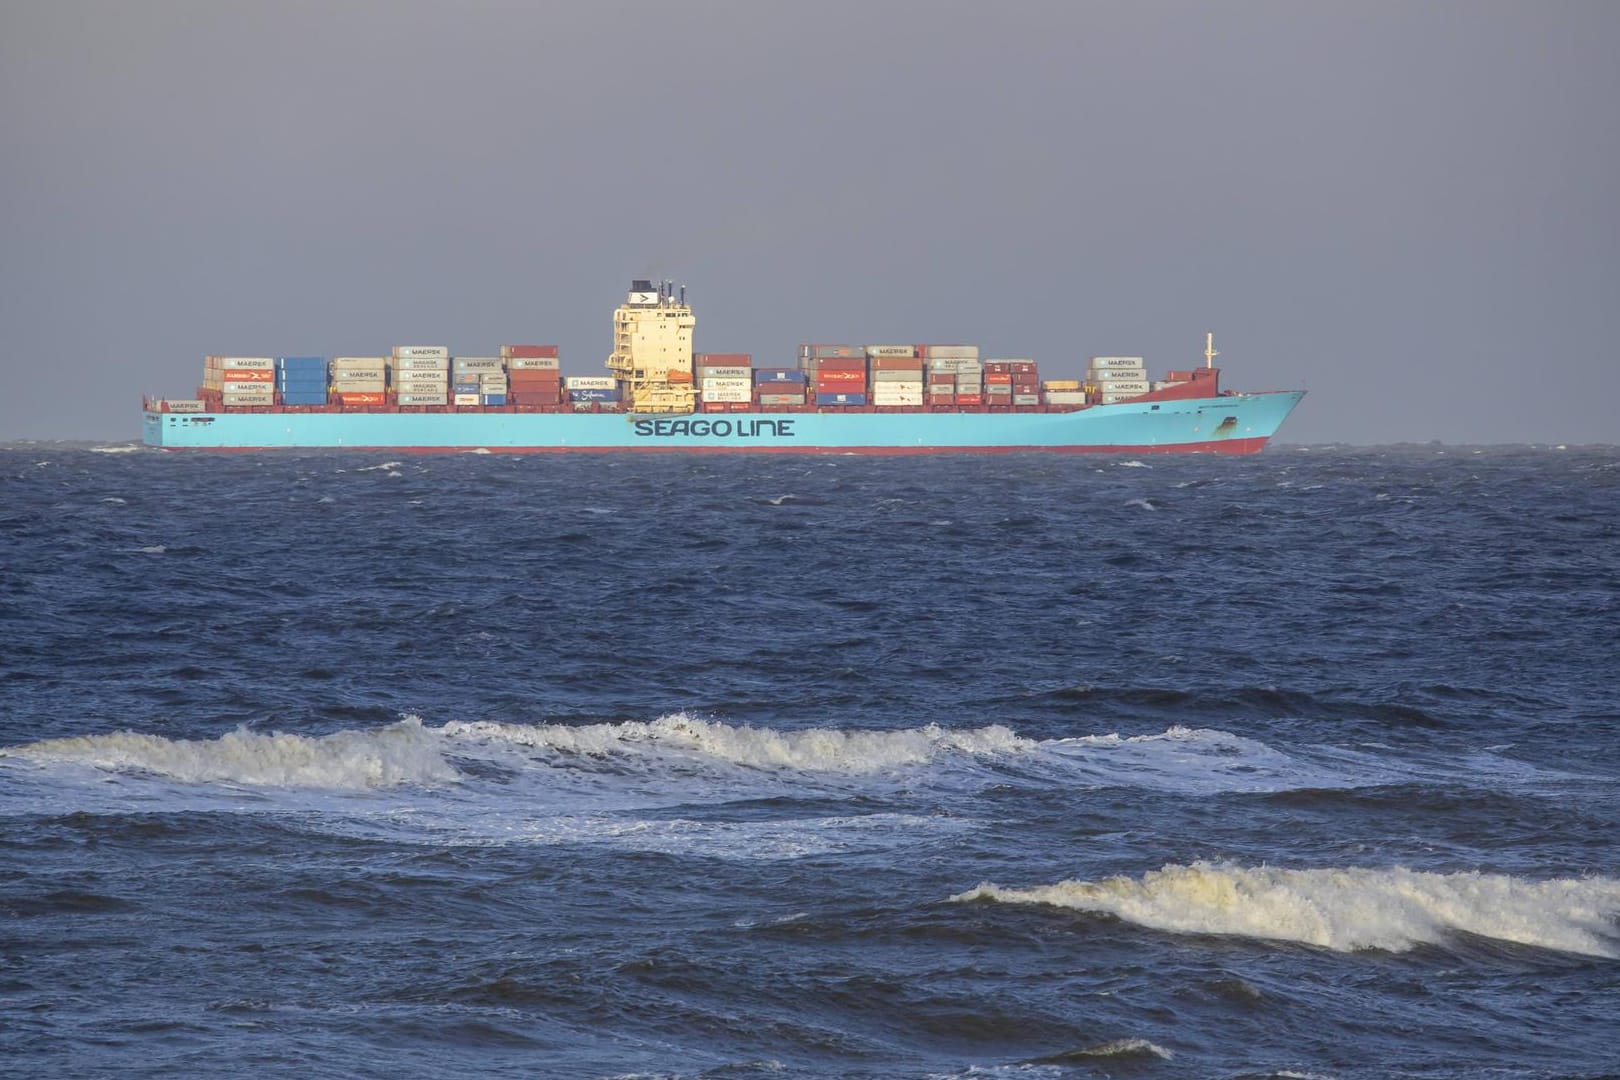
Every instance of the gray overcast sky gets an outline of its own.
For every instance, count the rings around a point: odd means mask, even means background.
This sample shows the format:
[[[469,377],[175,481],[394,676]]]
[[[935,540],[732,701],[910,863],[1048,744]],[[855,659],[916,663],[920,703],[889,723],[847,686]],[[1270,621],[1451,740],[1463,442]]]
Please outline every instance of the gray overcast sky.
[[[1229,388],[1309,388],[1282,441],[1620,442],[1620,2],[1590,2],[846,2],[381,0],[0,0],[0,438],[137,438],[141,392],[190,395],[206,355],[379,354],[398,343],[447,344],[460,354],[489,355],[501,342],[558,342],[570,373],[597,373],[610,346],[610,315],[632,276],[667,276],[690,286],[701,348],[787,362],[799,341],[968,341],[1001,356],[1035,356],[1048,378],[1077,375],[1090,354],[1144,354],[1155,371],[1194,364],[1213,328]]]

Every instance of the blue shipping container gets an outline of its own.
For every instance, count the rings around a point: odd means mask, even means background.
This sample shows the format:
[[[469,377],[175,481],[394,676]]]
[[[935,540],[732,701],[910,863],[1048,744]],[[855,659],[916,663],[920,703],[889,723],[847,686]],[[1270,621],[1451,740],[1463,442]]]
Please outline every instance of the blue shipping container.
[[[278,376],[275,383],[277,389],[284,390],[309,391],[317,390],[324,391],[327,385],[326,378],[322,375],[312,376],[296,375]]]
[[[508,398],[506,394],[487,394],[482,396],[481,403],[487,406],[503,406],[507,404]]]
[[[321,405],[327,403],[327,394],[323,391],[290,391],[282,393],[282,403],[286,405]]]
[[[845,405],[864,406],[867,402],[867,395],[863,393],[817,393],[816,398],[817,406]]]
[[[567,391],[570,402],[615,402],[621,400],[621,390],[616,389],[574,389]]]
[[[798,369],[756,369],[755,374],[756,383],[773,382],[806,383],[807,379],[806,373]]]

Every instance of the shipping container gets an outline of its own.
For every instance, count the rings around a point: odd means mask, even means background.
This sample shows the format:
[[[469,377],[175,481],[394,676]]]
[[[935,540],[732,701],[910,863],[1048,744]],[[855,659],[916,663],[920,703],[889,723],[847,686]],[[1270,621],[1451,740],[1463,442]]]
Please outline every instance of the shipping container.
[[[408,357],[392,359],[389,365],[392,370],[404,371],[443,372],[448,371],[449,363],[447,358]]]
[[[742,366],[699,365],[696,370],[699,378],[733,378],[752,379],[753,372],[750,367]]]
[[[605,377],[591,376],[569,376],[563,378],[562,382],[564,386],[570,390],[612,390],[617,389],[618,383],[616,379],[610,376]]]
[[[273,405],[275,400],[275,393],[267,387],[252,392],[226,396],[223,400],[223,405],[236,407],[249,406]]]
[[[919,370],[886,370],[874,370],[870,377],[873,385],[893,383],[923,385],[923,373]]]
[[[373,368],[381,370],[386,367],[389,357],[345,357],[334,357],[329,363],[329,367],[333,370],[345,370],[355,368]]]
[[[810,361],[809,370],[821,372],[834,371],[853,371],[865,373],[867,366],[867,362],[863,355],[859,357],[834,357],[816,358]]]
[[[569,388],[567,392],[569,400],[577,402],[582,401],[616,401],[621,400],[621,392],[616,386],[606,388],[602,387]]]
[[[442,346],[395,346],[392,351],[392,357],[400,359],[448,359],[450,354],[448,347]]]
[[[1130,368],[1143,368],[1146,360],[1142,357],[1092,357],[1089,366],[1094,370],[1125,367]]]
[[[773,369],[758,369],[754,372],[756,384],[771,382],[790,382],[804,384],[808,378],[804,371],[796,368],[777,368]]]
[[[218,368],[225,371],[238,370],[260,370],[273,371],[275,367],[275,358],[249,357],[218,357]]]
[[[751,400],[751,392],[748,388],[732,389],[714,389],[704,388],[701,392],[702,401],[717,403],[745,403]]]
[[[1075,390],[1063,390],[1061,391],[1048,391],[1046,398],[1048,404],[1077,405],[1087,404],[1087,396],[1083,391]]]
[[[393,384],[393,389],[402,394],[438,394],[442,396],[448,392],[449,384],[442,380],[436,382],[427,380],[407,380]]]
[[[844,345],[810,344],[800,346],[800,357],[805,358],[815,359],[830,358],[859,358],[864,361],[866,354],[865,347]]]
[[[759,394],[757,399],[760,405],[767,406],[802,405],[806,402],[806,396],[803,392],[794,394],[782,393],[765,393]]]
[[[386,394],[380,390],[375,392],[345,392],[332,395],[337,404],[346,406],[365,405],[381,405],[386,403]]]
[[[281,392],[282,403],[288,405],[322,405],[327,402],[328,396],[324,388],[319,390],[285,390]]]
[[[924,396],[920,385],[902,387],[897,384],[886,384],[874,388],[871,395],[871,400],[874,405],[922,405]]]
[[[509,360],[507,366],[513,372],[522,370],[535,371],[560,371],[560,360],[554,357],[514,357]]]
[[[752,368],[752,354],[726,353],[698,353],[694,358],[696,366],[702,367],[709,366],[748,368]]]
[[[196,413],[205,411],[205,406],[203,401],[199,399],[163,399],[160,403],[160,411],[176,413]]]
[[[983,394],[972,394],[959,392],[956,396],[956,403],[961,406],[980,406],[984,404]]]
[[[745,377],[738,378],[734,377],[706,377],[700,381],[700,387],[706,395],[711,390],[734,390],[751,391],[753,384],[752,379]]]
[[[968,345],[925,345],[920,347],[920,354],[926,358],[935,359],[979,359],[980,353],[978,346]]]
[[[504,392],[500,393],[486,393],[480,395],[480,404],[487,406],[504,406],[508,404],[507,395]]]
[[[1040,404],[1040,398],[1038,394],[1033,394],[1015,393],[1013,396],[1013,404],[1016,406],[1034,406]]]
[[[500,372],[504,370],[502,360],[497,357],[458,357],[451,359],[451,369],[458,373],[473,373]]]
[[[905,358],[916,357],[917,349],[915,345],[869,345],[865,347],[865,354],[870,358]]]
[[[268,384],[275,381],[275,373],[273,369],[225,369],[222,373],[223,382],[227,384],[235,383]]]
[[[1151,388],[1150,383],[1144,380],[1140,381],[1133,381],[1115,380],[1100,385],[1104,393],[1131,395],[1136,395],[1149,392]]]
[[[500,354],[502,358],[511,359],[533,359],[546,358],[555,359],[559,357],[559,347],[555,345],[520,345],[504,345],[500,347]]]
[[[867,404],[867,395],[863,393],[817,393],[815,403],[819,406],[863,406]]]
[[[402,406],[416,406],[445,405],[448,401],[448,395],[441,389],[438,393],[424,392],[402,392],[397,395],[397,403]]]
[[[823,369],[816,374],[817,385],[863,385],[866,381],[866,373],[862,370],[855,370]]]
[[[476,406],[480,404],[479,395],[476,392],[472,393],[457,393],[452,396],[452,404],[458,406]]]
[[[925,367],[925,361],[919,358],[911,357],[879,357],[868,361],[872,371],[905,371],[921,373]]]
[[[1077,391],[1081,389],[1081,383],[1077,380],[1047,380],[1042,385],[1048,391]]]

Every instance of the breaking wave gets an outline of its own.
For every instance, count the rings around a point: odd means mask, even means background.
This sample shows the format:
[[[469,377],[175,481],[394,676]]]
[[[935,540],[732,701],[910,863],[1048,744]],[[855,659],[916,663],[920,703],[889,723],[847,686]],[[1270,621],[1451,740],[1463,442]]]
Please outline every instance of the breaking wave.
[[[1343,952],[1372,949],[1405,951],[1422,944],[1438,944],[1457,932],[1550,950],[1620,959],[1620,880],[1599,877],[1534,881],[1497,874],[1420,872],[1403,868],[1286,870],[1265,867],[1249,869],[1201,862],[1148,872],[1139,880],[1121,876],[1094,882],[1067,880],[1048,886],[1014,890],[986,882],[950,900],[1032,904],[1111,914],[1142,926],[1177,933],[1227,935],[1303,943]]]
[[[495,741],[567,754],[600,757],[679,752],[703,756],[723,763],[755,769],[785,769],[858,775],[929,763],[949,754],[984,756],[1028,751],[1039,745],[999,725],[957,731],[932,725],[916,729],[893,731],[818,728],[798,731],[781,731],[705,720],[678,713],[650,722],[585,725],[517,725],[489,722],[451,722],[442,729],[448,736]]]
[[[255,786],[363,790],[410,784],[434,784],[457,780],[460,773],[443,757],[442,742],[413,717],[383,728],[340,732],[316,738],[284,733],[261,734],[241,728],[213,740],[180,740],[129,732],[56,739],[0,749],[0,756],[49,763],[79,764],[114,772],[154,775],[187,783],[225,783]]]

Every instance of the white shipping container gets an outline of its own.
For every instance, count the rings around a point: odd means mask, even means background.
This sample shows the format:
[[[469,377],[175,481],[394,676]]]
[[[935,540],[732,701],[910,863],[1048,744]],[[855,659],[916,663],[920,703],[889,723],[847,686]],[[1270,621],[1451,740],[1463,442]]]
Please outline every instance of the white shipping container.
[[[329,391],[336,393],[348,393],[352,392],[361,393],[382,392],[386,390],[386,383],[382,378],[376,379],[333,379],[329,385]]]
[[[1128,401],[1135,399],[1140,395],[1132,393],[1104,393],[1100,396],[1102,404],[1109,404]]]
[[[504,394],[508,392],[508,382],[505,376],[495,376],[485,375],[480,378],[479,385],[479,392],[486,395],[497,394]]]
[[[221,357],[219,367],[225,370],[274,370],[275,363],[273,358],[227,357]]]
[[[447,394],[441,391],[437,393],[414,392],[410,393],[402,392],[398,395],[397,404],[404,406],[427,406],[432,405],[441,406],[447,404]],[[471,397],[476,395],[465,395]]]
[[[272,405],[274,401],[274,396],[272,392],[260,389],[252,393],[230,394],[226,395],[223,400],[226,405],[248,406],[265,405]]]
[[[437,394],[441,396],[448,392],[448,384],[442,380],[437,382],[417,380],[407,380],[395,384],[393,389],[402,394]]]
[[[560,370],[560,358],[513,358],[506,361],[510,370]]]
[[[879,384],[913,383],[920,386],[924,381],[923,373],[919,371],[897,370],[887,370],[881,369],[872,372],[870,377],[874,387]]]
[[[335,357],[329,363],[330,369],[334,371],[360,367],[381,369],[386,367],[389,357]]]
[[[871,398],[872,404],[879,406],[894,406],[917,405],[923,404],[923,395],[920,389],[914,390],[874,389]]]
[[[982,363],[976,359],[954,359],[950,358],[940,359],[930,358],[927,363],[928,369],[933,372],[946,373],[982,373]]]
[[[406,357],[393,359],[389,366],[396,371],[427,372],[447,372],[449,363],[448,358],[437,358]]]
[[[440,346],[395,346],[392,351],[393,357],[401,359],[434,359],[447,360],[450,354],[448,347]]]
[[[386,380],[386,370],[380,367],[375,368],[356,368],[334,369],[331,374],[331,378],[334,382],[339,380],[352,381],[371,381],[382,382]]]
[[[1013,394],[1013,404],[1016,406],[1023,406],[1040,405],[1040,395],[1031,394]]]
[[[733,366],[701,366],[696,369],[701,378],[737,378],[752,379],[752,368],[732,365]]]
[[[488,372],[498,372],[502,370],[502,362],[500,358],[474,357],[455,357],[452,361],[452,367],[457,372],[477,373]]]
[[[1139,357],[1092,357],[1090,363],[1092,369],[1100,369],[1126,367],[1142,368],[1145,364],[1145,358]]]
[[[1123,368],[1091,369],[1088,374],[1091,381],[1098,382],[1105,382],[1123,379],[1134,381],[1141,381],[1147,378],[1145,366],[1134,368]]]
[[[163,405],[166,411],[177,413],[199,413],[205,411],[204,402],[199,399],[163,399]]]
[[[701,393],[702,400],[706,402],[723,403],[748,403],[751,399],[749,389],[711,390],[705,388]]]
[[[612,390],[617,388],[618,384],[616,379],[611,376],[602,377],[594,376],[573,376],[563,378],[563,385],[568,389]]]
[[[700,386],[705,395],[712,391],[718,391],[751,390],[753,385],[752,379],[748,377],[706,377],[701,380]]]
[[[476,405],[480,404],[480,394],[454,394],[452,404],[459,406]]]
[[[1100,384],[1100,388],[1104,393],[1127,394],[1135,395],[1149,392],[1151,384],[1144,380],[1112,380]]]
[[[979,347],[972,345],[931,345],[926,347],[928,357],[933,358],[964,359],[978,360],[980,354]]]
[[[867,345],[866,354],[869,358],[890,357],[916,357],[916,347],[912,345]]]
[[[1082,391],[1049,391],[1046,396],[1048,404],[1086,404],[1086,394]]]

